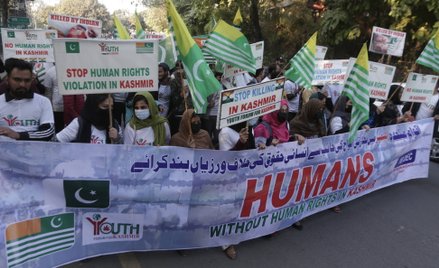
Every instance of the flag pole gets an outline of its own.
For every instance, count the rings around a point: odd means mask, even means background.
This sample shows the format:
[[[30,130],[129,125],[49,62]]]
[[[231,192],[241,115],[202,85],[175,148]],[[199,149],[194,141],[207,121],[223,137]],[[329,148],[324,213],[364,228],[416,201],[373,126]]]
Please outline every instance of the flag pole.
[[[113,128],[113,123],[112,110],[112,106],[110,105],[108,110],[109,118],[109,129]],[[111,94],[108,94],[108,98],[112,99],[111,98]],[[113,144],[113,140],[111,138],[110,140],[111,144]]]

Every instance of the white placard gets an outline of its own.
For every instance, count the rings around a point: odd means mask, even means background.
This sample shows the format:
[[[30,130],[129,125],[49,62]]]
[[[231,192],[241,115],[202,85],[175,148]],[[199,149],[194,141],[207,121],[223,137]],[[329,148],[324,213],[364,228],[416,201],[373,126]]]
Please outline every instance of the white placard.
[[[385,54],[390,55],[401,57],[403,53],[406,35],[406,33],[378,27],[374,26],[373,29],[369,49],[369,51],[381,54]]]
[[[349,62],[348,58],[345,60],[325,60],[317,61],[313,80],[311,85],[323,85],[327,83],[343,83],[345,79]]]
[[[406,86],[401,97],[401,101],[406,102],[414,102],[421,103],[428,102],[431,97],[432,96],[438,80],[438,76],[432,75],[425,75],[417,73],[410,73],[407,79]]]

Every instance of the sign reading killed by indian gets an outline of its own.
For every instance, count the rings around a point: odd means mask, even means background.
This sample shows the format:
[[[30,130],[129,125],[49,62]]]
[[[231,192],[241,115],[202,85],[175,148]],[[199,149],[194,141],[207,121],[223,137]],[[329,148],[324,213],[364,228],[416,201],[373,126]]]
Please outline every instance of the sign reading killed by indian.
[[[57,37],[56,31],[50,30],[28,30],[8,29],[4,28],[1,31],[4,59],[12,58],[16,58],[32,62],[54,62],[52,39]]]
[[[374,26],[373,28],[371,40],[369,48],[369,51],[377,53],[401,57],[403,53],[406,35],[407,33],[378,27]]]
[[[73,16],[65,15],[53,14],[49,14],[48,23],[49,29],[57,30],[59,38],[73,38],[92,39],[101,37],[102,27],[102,22],[99,20]]]
[[[412,102],[421,103],[428,102],[433,95],[435,89],[438,81],[438,76],[432,75],[425,75],[417,73],[410,73],[407,79],[406,86],[401,97],[401,101],[406,102]]]
[[[127,92],[150,91],[157,91],[158,87],[158,40],[117,40],[57,39],[54,42],[54,46],[59,89],[61,95],[86,94],[110,93]]]

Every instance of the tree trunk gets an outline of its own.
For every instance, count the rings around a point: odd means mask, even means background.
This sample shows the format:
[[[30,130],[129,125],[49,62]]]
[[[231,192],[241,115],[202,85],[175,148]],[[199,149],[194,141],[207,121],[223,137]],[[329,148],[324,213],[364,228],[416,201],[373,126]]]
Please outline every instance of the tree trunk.
[[[262,33],[259,21],[258,6],[258,0],[251,0],[250,15],[251,23],[253,27],[254,31],[255,41],[261,41],[263,40]]]
[[[1,25],[6,28],[7,27],[8,13],[9,6],[8,3],[9,5],[9,0],[5,0],[3,1],[2,10],[2,16],[3,20]]]

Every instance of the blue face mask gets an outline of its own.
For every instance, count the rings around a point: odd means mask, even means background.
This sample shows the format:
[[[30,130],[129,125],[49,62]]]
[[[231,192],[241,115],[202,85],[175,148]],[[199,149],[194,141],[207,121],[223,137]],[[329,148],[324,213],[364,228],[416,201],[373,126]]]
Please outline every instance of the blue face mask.
[[[144,120],[150,117],[150,113],[149,109],[138,109],[140,110],[135,110],[135,115],[138,119],[143,120]]]

